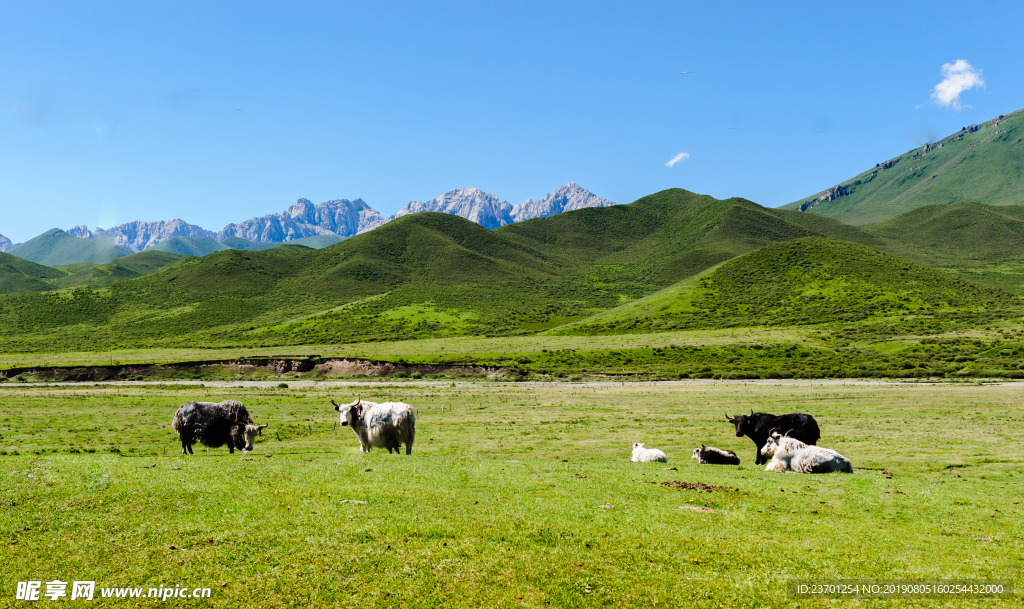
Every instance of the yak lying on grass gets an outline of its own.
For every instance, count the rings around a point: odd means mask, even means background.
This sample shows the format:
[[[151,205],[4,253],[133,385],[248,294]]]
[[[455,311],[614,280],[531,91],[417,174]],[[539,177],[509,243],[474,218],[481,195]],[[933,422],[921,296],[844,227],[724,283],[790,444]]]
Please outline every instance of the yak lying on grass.
[[[192,445],[198,442],[210,448],[217,448],[226,444],[232,454],[237,447],[244,453],[252,451],[255,438],[267,425],[255,425],[243,403],[231,400],[227,400],[219,403],[191,401],[180,406],[172,421],[172,428],[178,433],[182,446],[182,454],[193,454]]]
[[[766,471],[784,472],[790,470],[800,473],[808,473],[813,474],[838,472],[843,473],[853,473],[852,464],[848,459],[834,450],[821,447],[808,445],[794,438],[782,435],[777,431],[773,431],[762,449],[760,454],[773,457],[766,467]]]
[[[779,429],[789,436],[809,445],[815,445],[820,438],[820,433],[817,423],[811,415],[800,413],[794,413],[778,416],[766,413],[752,411],[750,415],[744,415],[733,417],[725,414],[727,420],[734,424],[737,437],[748,436],[756,444],[755,465],[766,464],[768,460],[761,451],[768,439],[772,430]]]
[[[362,452],[370,452],[372,447],[387,448],[389,452],[400,454],[400,445],[405,443],[406,455],[410,455],[415,436],[415,416],[413,408],[407,404],[399,402],[376,403],[364,401],[360,398],[351,403],[339,405],[331,400],[335,410],[339,412],[341,426],[350,426],[359,439]]]
[[[735,452],[702,445],[702,446],[693,450],[692,459],[696,460],[700,464],[739,465],[741,461]]]

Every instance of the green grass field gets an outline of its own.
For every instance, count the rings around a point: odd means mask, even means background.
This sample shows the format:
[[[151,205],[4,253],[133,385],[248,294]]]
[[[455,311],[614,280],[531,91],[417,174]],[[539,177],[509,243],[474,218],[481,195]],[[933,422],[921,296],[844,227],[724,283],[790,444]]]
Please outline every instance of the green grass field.
[[[1021,529],[1024,425],[1019,385],[838,383],[512,384],[441,383],[250,389],[185,386],[0,386],[0,598],[12,606],[16,581],[88,579],[105,586],[212,587],[207,606],[472,607],[678,607],[897,606],[881,601],[792,601],[785,592],[791,578],[980,578],[1021,580],[1024,552]],[[752,466],[753,443],[735,436],[722,411],[812,412],[822,428],[822,443],[851,458],[856,474],[815,476],[768,473]],[[258,422],[271,424],[252,455],[229,455],[224,447],[182,458],[169,422],[177,405],[191,399],[242,399]],[[356,396],[407,401],[417,408],[417,438],[412,457],[361,452],[350,430],[336,427],[329,400]],[[688,456],[701,442],[736,451],[745,463],[740,467],[697,466]],[[665,450],[672,466],[627,463],[634,440]],[[898,606],[1021,606],[1016,597],[977,602],[901,601]],[[673,481],[712,484],[739,490],[700,492],[661,485]],[[108,601],[110,606],[131,606],[135,601]]]

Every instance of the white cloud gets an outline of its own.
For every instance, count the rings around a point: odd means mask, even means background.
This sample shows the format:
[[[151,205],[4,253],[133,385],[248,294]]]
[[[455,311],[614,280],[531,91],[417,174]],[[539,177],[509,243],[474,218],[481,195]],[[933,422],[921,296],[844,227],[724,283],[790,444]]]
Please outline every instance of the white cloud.
[[[964,92],[973,88],[985,86],[981,70],[977,70],[964,59],[959,59],[952,63],[946,63],[942,65],[941,70],[944,80],[936,85],[931,95],[933,102],[942,107],[952,107],[957,110],[963,109],[959,96]]]
[[[676,155],[666,163],[666,167],[672,168],[676,164],[682,161],[688,160],[690,156],[689,153],[681,152]]]

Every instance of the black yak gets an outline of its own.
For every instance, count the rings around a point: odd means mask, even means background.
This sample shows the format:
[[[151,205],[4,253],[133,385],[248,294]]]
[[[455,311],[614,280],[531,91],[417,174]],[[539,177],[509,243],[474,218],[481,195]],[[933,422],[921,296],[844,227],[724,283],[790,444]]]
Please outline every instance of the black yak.
[[[792,413],[779,416],[752,411],[750,415],[744,415],[732,417],[725,413],[726,418],[735,425],[736,437],[749,436],[756,446],[756,458],[755,465],[767,464],[768,458],[760,453],[766,443],[772,431],[776,430],[809,445],[815,445],[820,437],[820,431],[814,418],[810,415],[802,413]]]
[[[231,400],[227,400],[219,403],[193,401],[181,405],[175,414],[172,423],[172,428],[178,433],[182,446],[182,454],[193,454],[192,444],[198,442],[210,448],[216,448],[227,444],[231,454],[237,447],[244,453],[252,450],[256,435],[262,435],[262,429],[269,425],[255,425],[243,403]]]

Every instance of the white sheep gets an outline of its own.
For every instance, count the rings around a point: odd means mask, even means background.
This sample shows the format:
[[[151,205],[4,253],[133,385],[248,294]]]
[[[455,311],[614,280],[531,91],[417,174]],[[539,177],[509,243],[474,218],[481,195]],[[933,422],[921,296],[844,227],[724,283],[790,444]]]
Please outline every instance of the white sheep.
[[[766,471],[784,472],[790,470],[800,473],[831,473],[836,472],[853,473],[852,465],[849,460],[834,450],[816,446],[808,445],[796,439],[773,432],[765,444],[760,454],[773,457],[766,467]]]
[[[660,462],[667,463],[668,461],[665,453],[657,449],[650,449],[644,448],[644,443],[633,443],[631,462]]]

